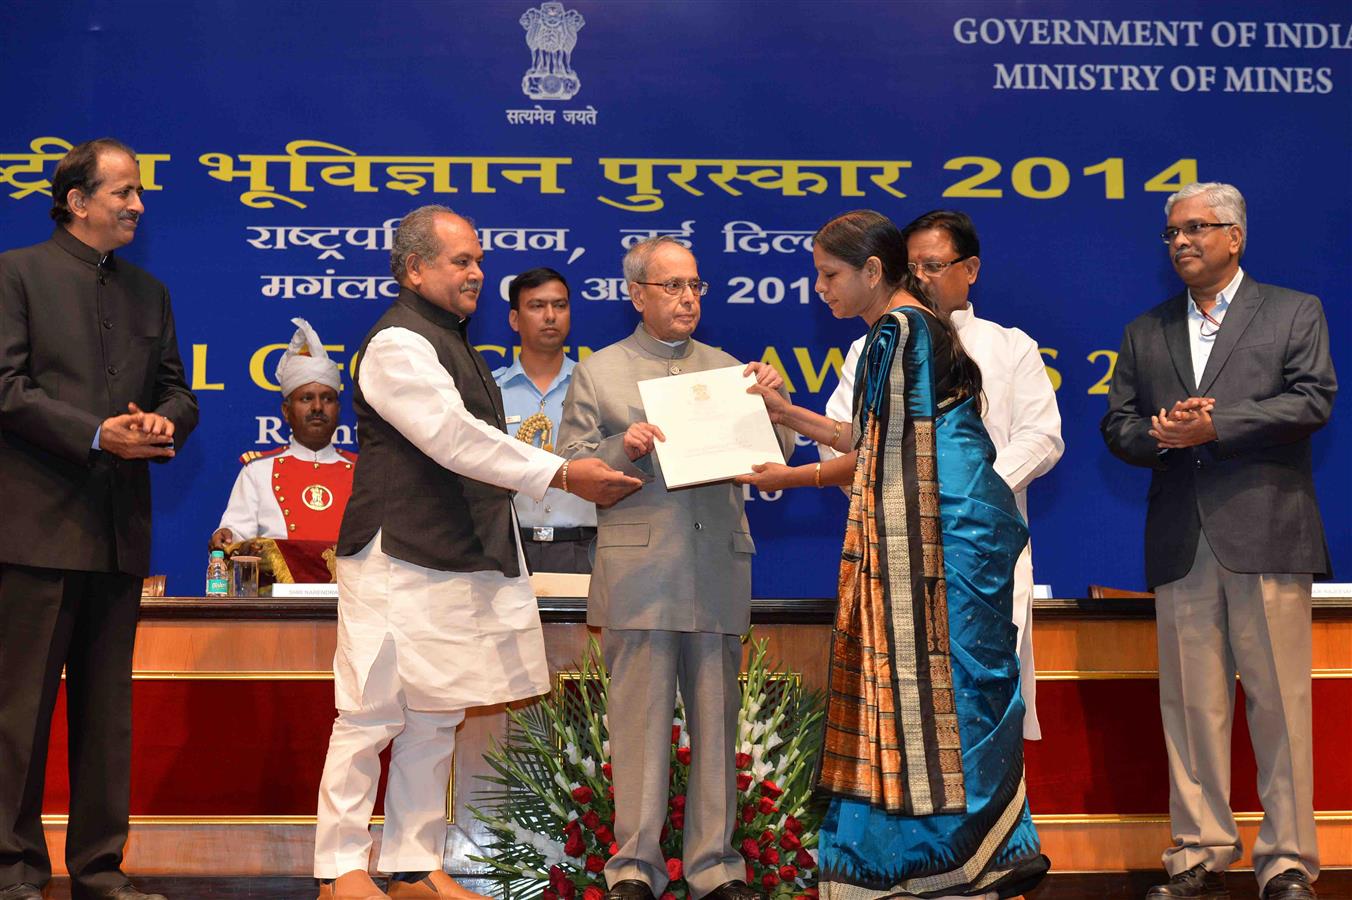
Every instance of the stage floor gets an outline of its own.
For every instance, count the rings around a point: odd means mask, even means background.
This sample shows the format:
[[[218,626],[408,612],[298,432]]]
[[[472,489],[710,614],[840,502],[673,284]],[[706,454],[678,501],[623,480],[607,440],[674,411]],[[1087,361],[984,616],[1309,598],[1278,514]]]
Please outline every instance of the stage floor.
[[[135,879],[137,886],[143,890],[162,892],[171,900],[313,900],[317,894],[316,882],[310,878],[253,876],[198,878],[149,877]],[[1026,900],[1139,900],[1162,873],[1140,871],[1127,873],[1053,874]],[[1352,869],[1326,870],[1316,884],[1321,900],[1352,900]],[[1232,900],[1258,900],[1257,886],[1250,871],[1235,871],[1226,876]],[[47,900],[69,900],[69,882],[59,877],[48,887]],[[488,885],[466,880],[465,886],[487,892]]]

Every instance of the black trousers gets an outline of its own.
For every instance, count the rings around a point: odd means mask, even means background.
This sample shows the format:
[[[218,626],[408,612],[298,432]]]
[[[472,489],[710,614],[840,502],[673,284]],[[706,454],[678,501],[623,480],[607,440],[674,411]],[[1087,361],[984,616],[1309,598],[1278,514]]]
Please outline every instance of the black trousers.
[[[74,897],[113,889],[126,882],[120,866],[127,837],[130,795],[132,654],[139,611],[141,578],[122,574],[79,572],[2,564],[0,568],[0,889],[20,882],[43,885],[51,878],[51,865],[40,819],[52,715],[64,665],[65,670],[69,752],[70,809],[65,852]]]
[[[595,538],[541,542],[525,539],[523,536],[522,545],[524,555],[531,572],[577,573],[589,575],[592,571],[592,547]]]

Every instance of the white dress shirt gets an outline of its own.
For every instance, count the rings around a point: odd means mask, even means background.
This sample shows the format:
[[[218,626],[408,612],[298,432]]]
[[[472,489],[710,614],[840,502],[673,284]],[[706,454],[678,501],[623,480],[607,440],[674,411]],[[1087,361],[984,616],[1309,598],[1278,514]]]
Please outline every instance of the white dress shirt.
[[[1027,486],[1036,478],[1053,468],[1065,449],[1060,432],[1061,421],[1053,389],[1036,342],[1018,328],[1008,328],[977,317],[970,305],[950,315],[964,349],[982,371],[983,391],[982,419],[997,451],[994,468],[1013,490],[1018,508],[1027,521]],[[1027,710],[1024,731],[1026,739],[1041,739],[1035,704],[1035,671],[1030,630],[1033,583],[1030,541],[1015,566],[1013,620],[1018,629],[1022,690]],[[853,390],[857,363],[867,336],[851,344],[841,371],[840,383],[827,402],[825,415],[838,421],[850,421],[853,413]],[[831,449],[818,445],[824,460],[838,455]]]
[[[282,454],[256,459],[242,466],[232,490],[218,528],[230,528],[235,542],[257,538],[287,539],[289,535],[284,514],[274,495],[272,486],[273,460],[286,457],[295,457],[304,461],[325,464],[346,462],[332,443],[316,452],[297,443],[293,436],[287,449]]]
[[[1218,332],[1219,328],[1206,321],[1189,289],[1187,308],[1187,323],[1195,386],[1200,383]],[[1243,269],[1239,268],[1227,286],[1218,293],[1213,307],[1208,311],[1208,315],[1218,323],[1222,322],[1229,307],[1244,277]]]

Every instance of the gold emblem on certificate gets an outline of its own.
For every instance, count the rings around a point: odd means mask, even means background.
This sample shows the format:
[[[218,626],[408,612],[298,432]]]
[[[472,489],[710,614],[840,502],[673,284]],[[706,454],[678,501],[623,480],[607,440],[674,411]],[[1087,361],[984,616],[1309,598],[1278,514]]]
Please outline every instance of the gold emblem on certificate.
[[[314,484],[306,487],[302,494],[302,500],[306,507],[315,511],[324,511],[332,505],[334,497],[331,490],[323,485]]]
[[[690,386],[692,398],[696,401],[708,401],[712,398],[710,392],[708,385],[698,382]]]

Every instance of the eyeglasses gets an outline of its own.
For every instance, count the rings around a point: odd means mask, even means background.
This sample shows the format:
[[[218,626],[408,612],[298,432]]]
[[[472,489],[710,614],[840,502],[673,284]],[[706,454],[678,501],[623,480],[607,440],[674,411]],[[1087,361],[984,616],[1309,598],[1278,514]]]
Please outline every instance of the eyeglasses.
[[[946,262],[927,261],[923,262],[907,262],[907,268],[914,275],[918,275],[923,271],[924,275],[933,276],[940,275],[950,267],[972,257],[970,253]]]
[[[671,297],[680,297],[687,287],[694,296],[703,296],[707,294],[710,286],[709,282],[697,279],[685,280],[673,278],[662,282],[650,282],[638,281],[637,284],[661,287],[666,294]]]
[[[1177,236],[1181,233],[1192,239],[1203,235],[1209,230],[1214,228],[1231,227],[1237,223],[1220,223],[1199,222],[1191,223],[1181,227],[1168,227],[1160,235],[1165,244],[1171,244]]]

